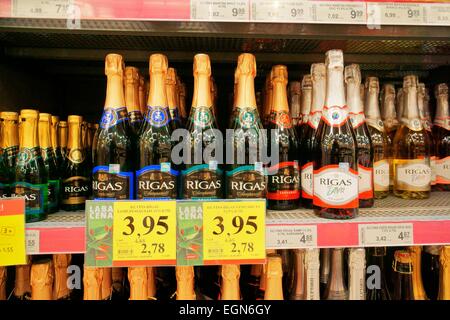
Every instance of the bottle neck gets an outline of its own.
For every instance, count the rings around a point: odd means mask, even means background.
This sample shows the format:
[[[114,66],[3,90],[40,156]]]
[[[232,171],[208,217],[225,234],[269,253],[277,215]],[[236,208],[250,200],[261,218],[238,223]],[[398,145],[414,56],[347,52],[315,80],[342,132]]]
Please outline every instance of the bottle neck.
[[[387,120],[396,119],[396,113],[394,97],[391,95],[389,96],[384,98],[384,102],[383,115],[382,114],[383,120]]]
[[[31,293],[30,280],[30,271],[31,267],[28,263],[27,265],[20,265],[16,266],[15,271],[15,280],[14,293],[16,297],[21,297],[28,293]]]
[[[399,271],[395,271],[395,278],[396,278],[394,286],[395,286],[395,291],[397,291],[395,297],[397,299],[405,299],[412,300],[414,299],[413,284],[412,273],[404,273]]]
[[[26,120],[20,123],[19,127],[21,131],[20,136],[19,134],[20,140],[20,148],[32,148],[37,147],[39,146],[38,137],[38,120],[34,118],[27,118]]]
[[[424,287],[423,285],[421,269],[421,255],[422,251],[420,247],[414,247],[411,249],[412,265],[413,271],[414,271],[412,275],[413,279],[413,288],[415,300],[425,300],[427,299]]]
[[[166,87],[167,98],[169,109],[173,110],[177,110],[179,106],[178,102],[176,89],[176,85],[172,84],[167,84]]]
[[[3,148],[7,148],[17,146],[19,145],[18,136],[18,132],[17,123],[14,121],[8,120],[4,120],[3,122],[2,135],[2,141],[1,145]]]
[[[420,118],[419,117],[419,113],[417,97],[417,88],[415,87],[409,87],[406,91],[404,88],[404,101],[403,118],[406,119],[411,120]]]
[[[294,278],[292,286],[292,290],[291,297],[294,298],[298,297],[299,298],[303,298],[304,296],[305,283],[304,282],[305,271],[304,260],[304,255],[305,255],[303,250],[296,250],[295,252],[294,265],[295,266],[294,273]]]
[[[130,284],[130,300],[148,300],[148,288],[147,284],[148,280],[146,267],[132,267],[128,269],[128,276]]]
[[[167,107],[167,98],[165,86],[165,78],[166,78],[164,73],[159,72],[157,73],[152,73],[150,77],[150,86],[148,100],[147,105],[151,107]]]
[[[312,95],[311,89],[307,89],[302,91],[301,102],[301,111],[300,111],[302,115],[309,115],[311,111]],[[298,97],[300,96],[296,95],[295,96],[297,101],[299,100]],[[300,102],[295,102],[298,103]]]
[[[125,92],[125,98],[127,111],[130,113],[140,111],[140,107],[139,88],[138,83],[137,83],[130,81],[126,81]]]
[[[346,105],[345,93],[344,88],[344,80],[343,73],[342,69],[338,68],[334,68],[332,69],[328,69],[327,77],[326,84],[327,82],[326,91],[326,97],[325,106],[330,107],[337,106],[341,107]]]
[[[33,264],[31,270],[31,280],[32,296],[32,300],[52,300],[52,290],[53,280],[52,265],[49,261],[48,263],[37,264]]]
[[[442,248],[440,258],[440,274],[439,295],[439,300],[450,300],[450,247],[446,246]]]
[[[196,299],[196,295],[194,291],[194,279],[184,279],[182,280],[177,282],[177,300],[194,300]]]
[[[102,295],[101,294],[101,289],[102,279],[101,268],[86,268],[85,266],[84,271],[83,282],[84,288],[83,293],[84,291],[84,300],[101,300]]]
[[[323,107],[325,103],[326,87],[326,82],[325,77],[323,77],[319,80],[313,81],[312,91],[311,112],[311,113],[320,112],[321,112]]]
[[[54,266],[54,273],[55,281],[54,279],[53,298],[56,300],[65,298],[69,297],[70,293],[67,283],[68,277],[67,268],[70,263],[70,255],[59,254],[53,256]]]
[[[288,103],[286,88],[286,82],[284,81],[274,81],[273,84],[272,110],[274,112],[289,112],[289,108]]]
[[[46,149],[52,147],[50,139],[50,125],[48,121],[40,121],[39,124],[39,144],[42,149]]]
[[[256,109],[257,107],[255,94],[254,83],[254,79],[252,75],[248,74],[249,75],[240,75],[238,81],[237,88],[236,92],[235,107],[242,108]]]
[[[360,94],[360,84],[356,82],[349,82],[346,87],[347,89],[347,104],[349,108],[349,112],[353,114],[358,114],[363,112],[363,107]]]
[[[59,130],[59,141],[60,145],[62,148],[66,148],[67,146],[67,135],[68,135],[67,131],[67,127],[60,127]]]
[[[365,111],[365,115],[367,119],[379,120],[381,118],[380,113],[378,98],[378,94],[377,90],[372,89],[368,87],[368,91],[366,100]]]
[[[221,291],[221,300],[240,300],[239,276],[227,276],[222,278]]]
[[[210,79],[209,75],[205,74],[196,74],[194,77],[194,89],[192,105],[193,108],[201,107],[205,107],[212,108],[212,100],[210,86]]]
[[[265,293],[264,299],[267,300],[283,300],[282,279],[282,274],[278,275],[270,275],[269,272],[266,276]]]
[[[55,123],[51,125],[51,138],[52,146],[54,149],[54,150],[59,147],[60,147],[58,136],[58,134],[57,123]]]
[[[448,95],[439,95],[437,101],[436,113],[435,118],[446,118],[450,117],[450,112],[449,108]]]
[[[80,123],[69,123],[69,128],[68,139],[67,148],[70,149],[82,149],[83,147],[82,136],[81,132],[82,130],[81,128],[82,124]]]
[[[118,74],[107,75],[107,87],[106,98],[105,102],[104,109],[115,109],[125,107],[125,103],[123,85],[123,76]]]
[[[423,121],[427,120],[426,119],[425,109],[424,104],[424,94],[418,90],[417,98],[417,102],[419,114],[419,118]]]
[[[331,257],[330,272],[328,286],[328,299],[337,297],[338,296],[342,298],[342,296],[347,290],[344,280],[343,265],[344,265],[343,256],[343,249],[332,249]]]

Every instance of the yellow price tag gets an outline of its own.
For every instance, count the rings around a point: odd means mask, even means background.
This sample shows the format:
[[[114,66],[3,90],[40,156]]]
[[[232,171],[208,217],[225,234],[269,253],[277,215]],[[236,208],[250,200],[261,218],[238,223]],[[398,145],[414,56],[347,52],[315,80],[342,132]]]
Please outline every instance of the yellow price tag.
[[[9,200],[0,200],[0,266],[21,265],[26,263],[25,238],[25,215],[24,217],[25,206],[24,199],[13,199]]]
[[[264,200],[260,201],[257,200],[253,201],[239,201],[203,202],[203,216],[204,236],[203,240],[204,252],[204,264],[209,264],[232,263],[242,264],[263,263],[265,259],[265,210],[266,204]]]
[[[176,201],[142,201],[138,202],[128,201],[114,203],[113,234],[113,266],[129,266],[172,265],[176,265]]]

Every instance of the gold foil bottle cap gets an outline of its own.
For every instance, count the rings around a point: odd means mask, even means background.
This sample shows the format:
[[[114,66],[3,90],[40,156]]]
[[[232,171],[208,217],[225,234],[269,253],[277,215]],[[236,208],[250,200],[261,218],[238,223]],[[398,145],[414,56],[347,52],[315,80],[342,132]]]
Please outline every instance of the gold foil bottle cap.
[[[52,289],[53,281],[53,264],[51,260],[49,261],[45,261],[38,263],[33,263],[31,267],[31,274],[30,279],[32,291],[32,300],[52,300],[53,296],[53,287]]]
[[[274,277],[282,277],[283,273],[282,268],[282,257],[276,254],[269,254],[267,257],[267,263],[266,276],[268,279]]]
[[[67,126],[67,122],[65,121],[61,121],[60,120],[59,125],[61,128],[66,128]]]
[[[244,53],[240,55],[239,54],[238,61],[236,72],[238,73],[237,78],[241,74],[246,75],[251,74],[252,77],[256,77],[257,72],[256,59],[254,55],[249,53]],[[235,72],[235,76],[236,78],[236,74]]]
[[[67,119],[67,122],[70,123],[76,123],[76,124],[84,122],[83,121],[83,117],[78,115],[69,115]],[[91,124],[89,123],[87,123],[87,127],[90,128],[91,126]]]
[[[376,90],[378,94],[379,90],[379,81],[377,77],[367,77],[365,82],[365,86],[366,90]]]
[[[289,84],[289,92],[290,96],[299,95],[301,94],[302,85],[301,84],[299,81],[291,81]]]
[[[169,68],[167,69],[166,80],[166,84],[169,85],[176,85],[176,81],[177,75],[176,70],[173,68]]]
[[[395,100],[395,88],[393,84],[384,84],[383,88],[384,96],[385,98],[389,96],[393,97]]]
[[[129,84],[133,84],[139,81],[140,79],[139,70],[135,67],[130,66],[125,68],[125,82]]]
[[[203,74],[209,76],[211,76],[211,65],[209,56],[206,54],[195,54],[194,59],[193,70],[194,76],[198,74]]]
[[[346,66],[344,70],[345,79],[345,83],[351,83],[360,84],[361,82],[361,77],[360,66],[357,64],[352,64],[347,66]]]
[[[301,84],[301,89],[304,90],[312,90],[312,76],[309,74],[303,76]],[[295,83],[294,81],[293,83]]]
[[[450,246],[442,246],[440,253],[440,262],[443,268],[446,268],[450,266]]]
[[[343,69],[344,67],[344,62],[343,51],[338,49],[334,49],[326,52],[326,54],[325,63],[328,68],[332,68]]]
[[[166,56],[162,54],[152,54],[149,59],[149,72],[150,74],[155,73],[167,73],[168,67],[168,60]]]
[[[288,79],[288,74],[287,67],[284,65],[277,65],[272,68],[271,78],[272,82],[283,82],[287,83]]]
[[[105,59],[105,75],[118,75],[123,76],[124,68],[124,63],[123,58],[121,55],[117,54],[108,54]]]
[[[418,85],[418,77],[415,75],[408,75],[403,78],[403,88],[406,89],[410,87],[417,87]]]
[[[177,292],[177,300],[195,300],[196,296],[194,290],[194,270],[192,266],[176,266]]]
[[[221,269],[221,273],[222,277],[223,278],[227,280],[234,280],[239,279],[240,275],[240,269],[239,265],[230,264],[228,265],[222,265]]]
[[[31,118],[38,119],[39,115],[39,111],[32,109],[22,109],[20,112],[20,117]]]
[[[51,121],[51,114],[45,113],[40,113],[39,115],[39,119],[40,121],[49,122]]]
[[[313,82],[319,81],[324,78],[325,78],[326,74],[326,65],[323,63],[313,63],[311,66],[311,71],[310,69],[312,80]]]
[[[352,248],[350,249],[349,258],[349,267],[352,268],[365,269],[366,265],[365,250],[364,248]]]
[[[437,98],[442,95],[448,95],[448,85],[446,83],[442,83],[437,85],[436,84],[435,91],[435,97]]]
[[[13,121],[17,121],[19,117],[18,113],[17,112],[13,112],[3,111],[5,112],[0,112],[0,119]]]

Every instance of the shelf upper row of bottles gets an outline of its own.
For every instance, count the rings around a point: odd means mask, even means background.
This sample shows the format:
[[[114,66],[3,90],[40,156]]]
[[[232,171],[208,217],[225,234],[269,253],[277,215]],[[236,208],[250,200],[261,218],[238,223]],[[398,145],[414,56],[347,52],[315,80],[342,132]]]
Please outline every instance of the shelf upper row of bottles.
[[[450,191],[450,122],[447,84],[439,84],[435,90],[437,102],[434,123],[432,127],[426,88],[414,75],[406,76],[395,100],[395,86],[386,83],[383,87],[380,112],[379,81],[374,77],[368,77],[363,87],[359,65],[344,66],[344,55],[339,49],[326,52],[326,62],[311,65],[311,74],[303,77],[302,83],[292,81],[287,91],[288,75],[286,66],[276,64],[266,79],[262,103],[258,104],[255,92],[256,60],[252,54],[240,54],[235,72],[233,108],[228,128],[232,130],[231,139],[221,137],[217,124],[217,88],[212,80],[210,60],[204,53],[194,56],[194,87],[192,105],[188,117],[184,102],[185,88],[163,54],[150,55],[149,65],[150,81],[146,93],[142,78],[135,67],[125,67],[122,55],[107,54],[105,65],[107,88],[104,111],[99,127],[85,145],[92,145],[92,154],[82,147],[82,152],[75,152],[78,147],[67,148],[66,161],[59,177],[49,177],[53,171],[46,162],[58,153],[57,148],[51,153],[52,143],[40,142],[37,123],[38,111],[21,110],[20,143],[16,164],[9,162],[9,168],[15,167],[8,183],[12,183],[11,196],[25,195],[28,221],[44,219],[47,210],[43,205],[50,199],[59,199],[57,188],[63,175],[70,185],[60,191],[67,203],[66,209],[82,209],[91,192],[94,199],[174,199],[267,198],[269,209],[286,210],[298,208],[300,204],[327,218],[345,219],[355,217],[359,207],[372,207],[375,199],[385,198],[393,190],[394,195],[407,199],[428,198],[431,189]],[[2,122],[2,141],[3,155],[12,144],[6,118]],[[182,128],[181,140],[185,143],[180,157],[172,133]],[[253,147],[267,147],[276,160],[267,162]],[[232,161],[224,164],[220,156],[225,148],[233,149]],[[197,158],[198,148],[203,156],[207,150],[213,150],[209,158]],[[43,130],[50,136],[50,119]],[[82,137],[82,125],[73,136]],[[143,114],[143,102],[147,94],[147,107]],[[41,153],[44,161],[34,157]],[[79,155],[71,159],[70,154]],[[241,155],[243,162],[237,162]]]

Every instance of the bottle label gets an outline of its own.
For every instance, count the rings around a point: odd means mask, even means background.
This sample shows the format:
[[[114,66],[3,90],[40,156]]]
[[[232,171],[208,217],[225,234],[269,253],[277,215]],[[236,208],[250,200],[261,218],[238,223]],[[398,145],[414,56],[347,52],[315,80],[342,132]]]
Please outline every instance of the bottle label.
[[[443,128],[447,130],[450,130],[450,117],[443,117],[441,118],[436,118],[434,119],[434,123],[435,125]]]
[[[128,115],[126,107],[121,107],[119,108],[109,108],[104,110],[103,113],[100,123],[100,128],[105,129],[111,128],[127,120],[128,120]]]
[[[423,129],[422,122],[419,120],[421,119],[403,119],[404,124],[411,130],[414,131],[420,131]]]
[[[60,192],[60,181],[58,180],[48,180],[48,208],[51,212],[51,210],[56,210],[58,207],[59,198]]]
[[[41,152],[39,147],[36,147],[32,148],[22,148],[19,152],[17,156],[18,165],[21,166],[26,166],[29,162],[33,160],[33,161],[39,158],[42,158]]]
[[[384,132],[384,124],[382,120],[380,119],[370,119],[366,118],[366,124],[372,127],[381,132]]]
[[[74,176],[63,180],[62,185],[63,185],[62,192],[62,204],[69,205],[79,205],[84,204],[87,199],[88,201],[89,193],[89,180],[87,177],[79,176]]]
[[[291,161],[289,162],[282,162],[273,166],[268,169],[269,173],[268,179],[269,179],[267,199],[272,200],[296,200],[300,198],[300,169],[297,161]]]
[[[207,107],[193,107],[193,109],[191,112],[193,119],[192,123],[193,122],[196,127],[205,128],[209,127],[212,125],[213,119],[211,108]]]
[[[390,181],[390,168],[389,161],[384,159],[383,160],[377,161],[374,164],[374,190],[377,191],[389,191]]]
[[[117,170],[110,170],[111,166],[97,166],[93,168],[93,185],[92,183],[93,198],[96,200],[100,199],[105,200],[118,200],[133,199],[134,191],[134,176],[133,172],[121,172]],[[120,165],[118,169],[120,170]]]
[[[395,185],[396,189],[400,190],[409,191],[430,191],[431,171],[430,162],[429,158],[424,158],[422,159],[405,160],[403,159],[394,159],[393,163],[395,175]]]
[[[347,106],[333,106],[329,107],[325,106],[323,107],[322,118],[326,124],[333,127],[340,127],[345,124],[345,123],[348,119],[348,110]]]
[[[359,203],[358,200],[358,174],[355,169],[349,168],[348,163],[342,163],[340,164],[328,165],[314,171],[314,195],[313,204],[320,207],[331,208],[358,208]]]
[[[373,197],[373,168],[366,167],[361,165],[358,165],[358,176],[359,180],[358,181],[359,199],[372,199]]]
[[[266,198],[266,178],[262,169],[254,165],[244,165],[231,170],[226,172],[226,179],[227,192],[226,197],[230,199],[247,198]]]
[[[85,154],[84,150],[80,149],[76,149],[72,148],[73,149],[68,150],[68,154],[67,157],[69,161],[75,164],[81,164],[85,159]]]
[[[320,111],[316,111],[309,116],[308,121],[308,125],[312,128],[316,130],[317,130],[318,126],[320,122],[320,120],[322,116],[322,112]]]
[[[308,199],[313,199],[313,164],[312,162],[308,162],[302,167],[301,172],[301,181],[302,197]]]
[[[255,111],[255,109],[247,108],[242,108],[238,107],[237,109],[239,113],[238,116],[239,122],[241,127],[245,129],[247,129],[252,128],[256,126],[257,115]]]
[[[291,128],[292,126],[292,121],[289,113],[285,111],[282,111],[278,112],[272,112],[271,118],[271,122],[275,124],[279,127],[286,128]]]
[[[436,183],[441,184],[450,184],[450,156],[447,156],[447,157],[437,160],[435,170],[436,168]]]
[[[177,177],[180,173],[177,171],[172,169],[170,163],[163,163],[159,165],[152,165],[146,166],[136,172],[137,186],[137,199],[149,200],[150,199],[154,200],[159,199],[176,199],[177,195]]]
[[[12,197],[25,197],[25,202],[26,214],[41,214],[45,212],[47,202],[48,192],[48,184],[32,184],[25,182],[16,182],[11,186],[13,186],[12,191],[13,192]]]
[[[365,117],[363,112],[361,112],[357,114],[351,113],[349,115],[350,121],[354,129],[358,128],[360,126],[365,123]]]
[[[222,171],[217,168],[214,170],[210,168],[210,165],[206,164],[202,164],[200,165],[195,165],[187,169],[182,171],[183,181],[183,194],[185,199],[216,199],[222,197]]]
[[[167,107],[163,107],[155,106],[157,107],[148,106],[147,111],[146,120],[151,126],[159,128],[165,126],[166,126],[169,121],[170,118],[169,113],[169,108]]]
[[[435,156],[431,156],[430,158],[431,176],[431,185],[435,185],[436,183],[437,176],[436,173],[436,163],[437,157]]]
[[[136,123],[144,121],[142,115],[140,111],[132,111],[128,113],[128,116],[130,123]]]

